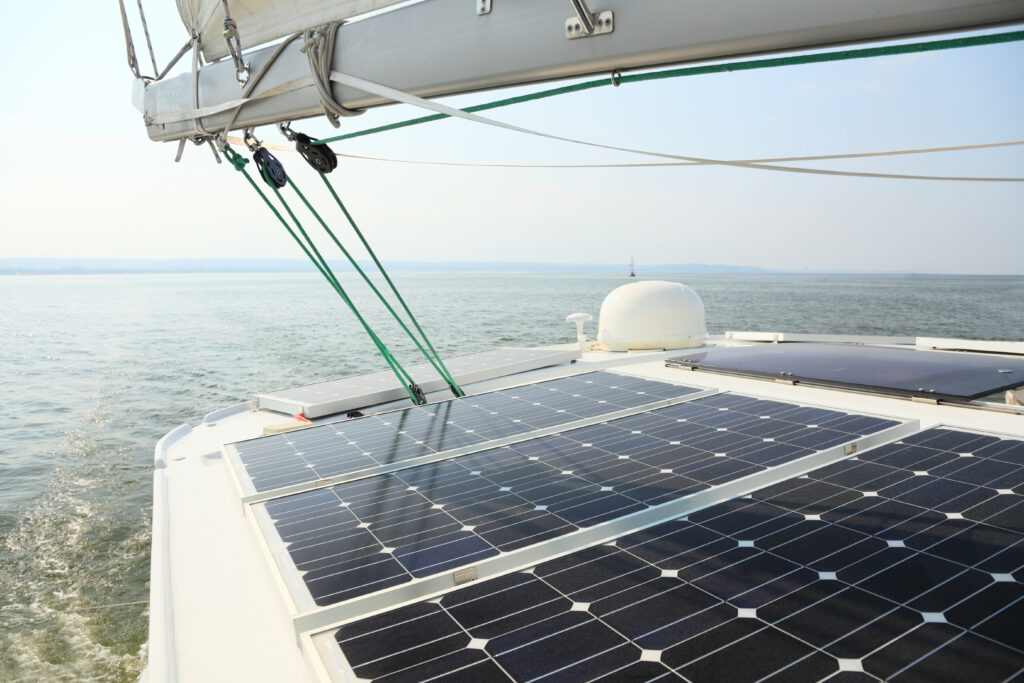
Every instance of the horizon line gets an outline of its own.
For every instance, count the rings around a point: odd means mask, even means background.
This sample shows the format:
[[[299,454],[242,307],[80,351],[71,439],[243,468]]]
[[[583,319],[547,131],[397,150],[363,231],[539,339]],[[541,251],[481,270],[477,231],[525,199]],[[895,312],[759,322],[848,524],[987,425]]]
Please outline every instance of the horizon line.
[[[0,275],[185,274],[220,273],[315,272],[311,263],[303,259],[264,257],[238,258],[200,258],[192,257],[170,258],[135,257],[0,257]],[[628,263],[588,262],[502,261],[415,261],[395,260],[383,262],[389,268],[406,272],[548,272],[569,273],[582,270],[592,272],[629,272]],[[686,263],[664,264],[645,265],[638,269],[638,277],[644,278],[644,271],[650,274],[666,273],[711,274],[810,274],[956,276],[995,277],[1021,277],[1024,273],[953,273],[934,271],[813,269],[809,268],[772,268],[742,265]],[[332,267],[343,272],[355,272],[347,261],[332,261]],[[376,271],[370,260],[356,259],[361,266]]]

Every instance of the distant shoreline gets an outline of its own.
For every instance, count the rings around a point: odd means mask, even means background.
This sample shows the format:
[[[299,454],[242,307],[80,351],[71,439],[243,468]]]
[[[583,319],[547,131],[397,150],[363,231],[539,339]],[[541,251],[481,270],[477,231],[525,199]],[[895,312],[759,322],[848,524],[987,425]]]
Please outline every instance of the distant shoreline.
[[[0,274],[131,274],[154,273],[252,273],[263,272],[290,273],[317,272],[309,262],[301,259],[106,259],[19,258],[15,259],[0,259]],[[593,264],[475,261],[430,262],[426,261],[396,261],[383,264],[389,271],[406,272],[517,272],[542,273],[546,272],[621,273],[625,275],[628,271],[628,264]],[[757,267],[693,264],[664,264],[643,267],[648,272],[675,272],[760,273],[775,272]],[[355,272],[347,261],[331,261],[331,267],[338,272]],[[372,262],[359,260],[360,266],[368,270],[375,270]]]
[[[14,258],[0,260],[0,275],[84,275],[262,273],[316,273],[310,262],[297,259],[122,259]],[[387,270],[395,272],[482,273],[564,274],[568,273],[591,274],[628,274],[628,264],[499,262],[495,261],[437,262],[396,261],[384,263]],[[717,264],[652,264],[638,266],[637,275],[641,279],[650,274],[770,274],[789,275],[804,274],[916,276],[946,275],[968,277],[1020,277],[1020,274],[958,274],[887,271],[791,270]],[[348,262],[331,262],[332,267],[338,272],[355,272]],[[375,270],[372,263],[360,261],[360,266],[371,271]]]

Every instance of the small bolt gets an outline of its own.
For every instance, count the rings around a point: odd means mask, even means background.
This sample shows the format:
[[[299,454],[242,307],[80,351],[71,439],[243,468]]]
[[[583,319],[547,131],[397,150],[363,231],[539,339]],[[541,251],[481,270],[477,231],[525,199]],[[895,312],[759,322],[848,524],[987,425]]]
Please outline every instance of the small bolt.
[[[576,24],[574,27],[574,30],[578,32],[579,30],[580,32],[581,28],[580,24]]]

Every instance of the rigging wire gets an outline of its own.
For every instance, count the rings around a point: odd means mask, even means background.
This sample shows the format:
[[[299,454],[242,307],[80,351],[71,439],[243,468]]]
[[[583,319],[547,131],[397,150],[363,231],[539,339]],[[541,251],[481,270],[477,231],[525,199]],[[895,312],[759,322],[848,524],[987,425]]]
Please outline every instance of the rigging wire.
[[[159,69],[155,55],[142,4],[142,0],[137,0],[137,3],[143,29],[152,63],[154,75],[159,73]]]
[[[124,3],[124,0],[119,0],[124,35],[126,44],[127,58],[129,67],[136,78],[141,78],[137,57]]]
[[[1024,178],[942,176],[845,171],[714,159],[685,155],[671,154],[604,144],[547,133],[490,119],[416,96],[378,83],[340,72],[331,72],[332,80],[382,97],[478,123],[533,136],[600,149],[632,153],[646,156],[715,165],[781,172],[848,177],[956,181],[997,182],[1024,182]]]
[[[626,168],[678,167],[708,165],[703,163],[687,161],[632,163],[543,164],[531,164],[508,162],[468,162],[404,159],[335,152],[336,156],[359,160],[393,163],[478,168],[547,169]],[[926,148],[905,149],[874,152],[852,153],[791,157],[781,157],[735,160],[747,163],[774,163],[865,158],[998,148],[1024,145],[1024,140]],[[294,148],[262,142],[263,147],[280,151],[295,152]],[[226,141],[236,144],[242,144],[241,138],[228,137]]]

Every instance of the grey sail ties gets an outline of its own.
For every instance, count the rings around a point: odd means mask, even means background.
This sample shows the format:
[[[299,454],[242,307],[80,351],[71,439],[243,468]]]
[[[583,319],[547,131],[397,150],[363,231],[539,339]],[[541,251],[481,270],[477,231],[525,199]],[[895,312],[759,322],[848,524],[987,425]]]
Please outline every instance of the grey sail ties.
[[[331,73],[337,32],[341,22],[321,26],[304,32],[304,43],[301,50],[307,57],[313,84],[316,89],[327,118],[333,127],[338,128],[340,117],[349,117],[362,114],[364,110],[354,110],[345,107],[336,100],[333,94],[331,84]]]

